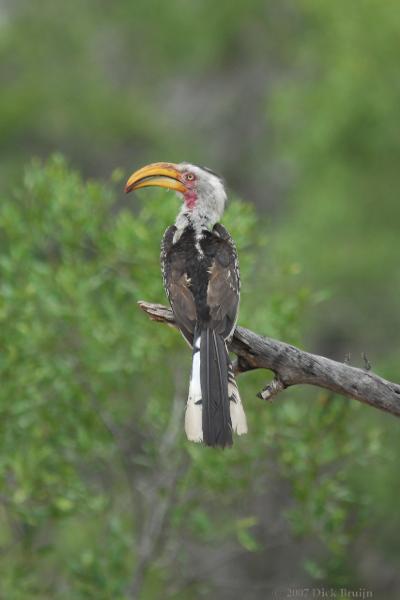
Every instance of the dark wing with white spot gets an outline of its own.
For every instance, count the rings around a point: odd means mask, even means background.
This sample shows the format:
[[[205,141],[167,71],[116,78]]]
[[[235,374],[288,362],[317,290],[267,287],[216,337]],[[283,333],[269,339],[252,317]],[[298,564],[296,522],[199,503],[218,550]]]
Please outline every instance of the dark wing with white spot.
[[[196,308],[195,303],[191,289],[191,282],[186,269],[186,259],[184,251],[179,244],[174,245],[173,240],[176,230],[176,226],[171,226],[166,231],[163,238],[161,248],[161,262],[164,286],[166,292],[178,326],[183,335],[190,345],[193,345],[193,335],[196,323]]]
[[[236,248],[232,239],[226,229],[220,224],[216,224],[213,229],[213,236],[215,236],[214,250],[209,271],[209,279],[207,291],[207,302],[210,313],[211,327],[221,334],[225,339],[229,338],[233,333],[237,318],[239,305],[240,293],[240,279],[238,262]]]

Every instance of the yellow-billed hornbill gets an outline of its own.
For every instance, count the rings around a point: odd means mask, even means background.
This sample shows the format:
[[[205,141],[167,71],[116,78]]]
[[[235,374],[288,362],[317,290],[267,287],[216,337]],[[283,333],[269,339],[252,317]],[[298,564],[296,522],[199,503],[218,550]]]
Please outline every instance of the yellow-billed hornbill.
[[[240,435],[247,432],[246,419],[234,375],[226,344],[233,334],[238,314],[240,290],[240,280],[236,248],[228,232],[218,221],[222,216],[227,197],[223,181],[217,174],[207,168],[189,164],[155,163],[144,167],[133,173],[126,184],[126,192],[150,186],[157,186],[176,191],[183,199],[183,205],[174,224],[167,229],[162,240],[161,259],[164,286],[178,326],[184,337],[193,349],[193,361],[185,419],[185,428],[188,439],[197,442],[203,441],[206,445],[223,447],[232,445],[232,430]]]

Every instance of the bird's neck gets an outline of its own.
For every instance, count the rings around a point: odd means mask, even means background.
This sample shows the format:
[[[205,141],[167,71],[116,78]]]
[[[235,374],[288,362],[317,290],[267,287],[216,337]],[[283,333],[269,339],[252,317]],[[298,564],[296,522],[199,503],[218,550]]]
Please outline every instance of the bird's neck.
[[[181,234],[186,227],[192,227],[197,238],[202,237],[204,230],[211,230],[212,228],[219,219],[220,215],[214,211],[206,210],[204,206],[202,210],[201,204],[196,202],[192,207],[185,202],[178,214],[175,224],[177,231]]]

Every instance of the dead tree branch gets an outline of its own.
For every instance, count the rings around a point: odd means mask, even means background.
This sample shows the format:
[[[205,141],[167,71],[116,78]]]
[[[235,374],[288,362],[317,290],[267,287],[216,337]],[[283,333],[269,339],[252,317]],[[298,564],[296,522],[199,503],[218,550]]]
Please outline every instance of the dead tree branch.
[[[274,378],[259,395],[262,399],[269,400],[283,389],[298,384],[308,384],[329,390],[359,401],[394,415],[400,416],[400,385],[383,379],[369,370],[352,367],[348,364],[335,361],[331,359],[303,351],[296,347],[278,340],[262,336],[242,327],[237,327],[230,345],[230,350],[238,356],[234,369],[238,373],[260,368],[271,370],[275,374]],[[171,310],[164,305],[139,302],[140,308],[153,320],[176,326]]]
[[[180,433],[180,423],[184,408],[183,379],[179,366],[174,369],[175,391],[170,419],[164,433],[159,442],[157,463],[152,476],[146,481],[135,485],[141,488],[141,494],[145,503],[144,517],[138,527],[136,557],[135,566],[129,592],[131,600],[137,600],[140,596],[147,570],[159,557],[163,534],[168,524],[168,518],[176,501],[177,483],[185,474],[187,467],[187,462],[176,443]]]

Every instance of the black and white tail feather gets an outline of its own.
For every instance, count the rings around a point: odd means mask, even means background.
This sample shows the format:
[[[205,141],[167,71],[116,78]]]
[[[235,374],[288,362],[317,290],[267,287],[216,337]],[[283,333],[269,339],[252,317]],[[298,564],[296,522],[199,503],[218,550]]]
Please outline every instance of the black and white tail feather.
[[[240,435],[247,433],[247,424],[246,419],[225,341],[222,336],[212,329],[207,328],[200,331],[196,329],[193,346],[193,357],[191,377],[185,419],[185,429],[188,440],[196,442],[204,442],[207,446],[218,447],[232,446],[232,431]]]

